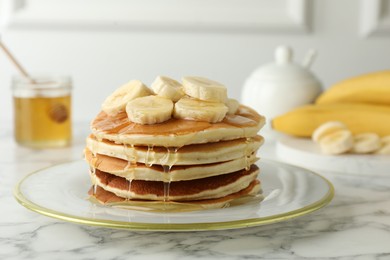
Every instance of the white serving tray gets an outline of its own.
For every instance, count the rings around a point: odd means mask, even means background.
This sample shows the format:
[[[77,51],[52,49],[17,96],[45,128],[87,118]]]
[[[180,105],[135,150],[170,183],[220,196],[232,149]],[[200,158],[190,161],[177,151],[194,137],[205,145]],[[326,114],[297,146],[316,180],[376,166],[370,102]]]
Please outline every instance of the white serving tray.
[[[321,152],[320,147],[309,138],[298,138],[286,136],[282,136],[276,143],[276,152],[279,160],[295,165],[311,169],[328,171],[354,175],[371,176],[386,176],[390,177],[390,155],[375,155],[371,154],[361,155],[354,154],[332,155],[325,155]]]

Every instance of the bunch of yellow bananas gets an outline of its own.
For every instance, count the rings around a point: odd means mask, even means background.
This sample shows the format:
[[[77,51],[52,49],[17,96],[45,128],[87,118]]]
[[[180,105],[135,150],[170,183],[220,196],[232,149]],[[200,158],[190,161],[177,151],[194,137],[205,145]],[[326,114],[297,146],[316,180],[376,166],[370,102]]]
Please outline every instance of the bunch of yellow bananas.
[[[345,80],[333,86],[319,96],[314,104],[297,108],[272,120],[272,127],[276,130],[288,134],[301,137],[310,137],[316,128],[328,121],[338,121],[342,122],[350,129],[353,134],[358,134],[368,132],[374,132],[381,136],[390,135],[390,70],[385,70],[360,76]]]

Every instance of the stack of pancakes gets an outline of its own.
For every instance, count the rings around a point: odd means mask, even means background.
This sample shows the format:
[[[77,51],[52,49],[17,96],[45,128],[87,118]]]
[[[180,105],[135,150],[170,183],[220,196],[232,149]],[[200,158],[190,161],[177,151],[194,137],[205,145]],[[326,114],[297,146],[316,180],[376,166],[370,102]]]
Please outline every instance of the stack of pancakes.
[[[84,156],[90,167],[92,186],[89,193],[94,200],[105,205],[114,205],[131,208],[175,210],[191,209],[219,208],[250,197],[257,197],[261,189],[257,176],[260,170],[255,164],[257,151],[263,142],[263,138],[257,134],[265,122],[264,118],[252,109],[242,105],[235,101],[231,104],[212,101],[204,101],[182,94],[180,83],[166,78],[158,78],[157,82],[161,88],[152,87],[157,94],[153,96],[148,88],[138,81],[132,81],[120,88],[105,100],[102,110],[91,123],[92,134],[88,137]],[[207,94],[205,98],[219,98],[218,94],[222,93],[222,100],[226,100],[225,87],[216,82],[202,78],[188,77],[196,85],[184,85],[189,90],[203,90],[191,95],[200,95]],[[160,95],[173,93],[181,95],[177,98],[172,96],[168,99]],[[168,111],[165,115],[161,110]]]
[[[104,204],[140,205],[144,206],[150,202],[155,205],[163,203],[195,205],[205,208],[213,208],[224,207],[231,201],[246,195],[257,195],[260,190],[260,182],[256,179],[260,169],[254,164],[257,160],[256,153],[263,142],[263,138],[256,133],[264,124],[264,118],[248,107],[241,106],[235,115],[227,115],[223,121],[218,123],[212,123],[175,119],[156,125],[139,125],[128,120],[125,112],[120,113],[113,117],[101,111],[92,123],[92,133],[87,139],[87,146],[85,150],[85,157],[91,168],[90,174],[93,184],[90,193],[96,200]]]

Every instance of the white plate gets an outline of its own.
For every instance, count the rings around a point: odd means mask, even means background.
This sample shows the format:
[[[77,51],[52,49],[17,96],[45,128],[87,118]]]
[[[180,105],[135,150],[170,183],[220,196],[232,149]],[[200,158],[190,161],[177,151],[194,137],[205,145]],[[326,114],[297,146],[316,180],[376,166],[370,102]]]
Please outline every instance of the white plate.
[[[390,155],[377,155],[369,154],[363,155],[353,154],[331,155],[324,155],[317,144],[307,138],[298,138],[285,136],[278,141],[276,148],[278,158],[282,161],[299,166],[316,170],[322,170],[347,174],[355,175],[386,176],[390,177]]]
[[[15,189],[15,198],[24,206],[29,209],[48,216],[76,223],[116,228],[122,228],[134,230],[177,231],[231,229],[268,224],[285,220],[307,214],[324,206],[330,202],[334,193],[332,184],[324,178],[310,171],[293,166],[264,160],[258,164],[261,170],[259,177],[262,183],[264,199],[261,203],[250,203],[232,207],[220,209],[175,213],[164,212],[160,213],[128,210],[93,204],[87,198],[87,191],[91,185],[88,173],[88,167],[84,161],[77,161],[59,165],[37,171],[27,176],[19,182]]]

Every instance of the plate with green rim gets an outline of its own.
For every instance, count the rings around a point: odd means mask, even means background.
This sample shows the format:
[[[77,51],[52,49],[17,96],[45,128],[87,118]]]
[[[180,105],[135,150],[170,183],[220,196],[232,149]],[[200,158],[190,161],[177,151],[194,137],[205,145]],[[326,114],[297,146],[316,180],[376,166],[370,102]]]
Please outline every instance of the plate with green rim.
[[[39,170],[28,175],[18,182],[14,190],[14,196],[19,203],[28,209],[47,216],[70,222],[95,226],[133,230],[158,231],[199,231],[233,229],[264,225],[283,221],[305,215],[324,207],[331,201],[334,195],[334,188],[330,181],[312,171],[283,163],[267,160],[262,160],[257,164],[260,168],[260,173],[258,177],[261,182],[264,199],[260,202],[251,202],[225,208],[203,210],[187,212],[151,212],[126,209],[95,204],[88,199],[87,193],[91,185],[87,164],[82,159]]]

